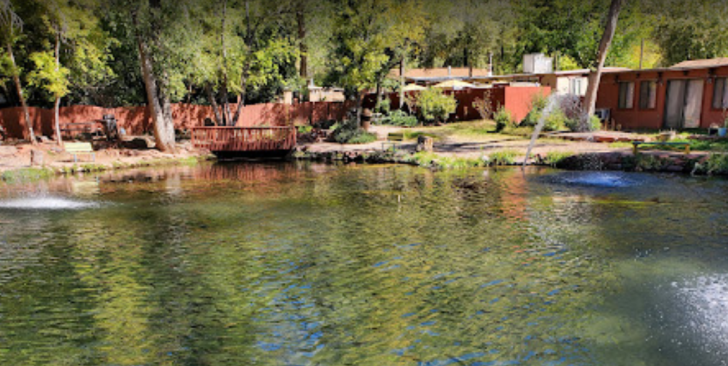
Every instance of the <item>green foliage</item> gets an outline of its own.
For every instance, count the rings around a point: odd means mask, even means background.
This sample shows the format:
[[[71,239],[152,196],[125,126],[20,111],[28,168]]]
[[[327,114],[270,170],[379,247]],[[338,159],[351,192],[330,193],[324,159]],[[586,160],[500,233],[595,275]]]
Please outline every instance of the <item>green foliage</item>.
[[[728,174],[728,154],[711,154],[707,161],[704,164],[703,170],[709,175],[716,174]]]
[[[490,163],[495,166],[514,165],[515,161],[519,154],[517,151],[511,150],[504,150],[498,151],[490,154],[489,159]]]
[[[512,128],[515,124],[514,125],[513,119],[509,111],[506,110],[502,105],[495,114],[493,118],[496,123],[496,131],[499,132],[503,131],[508,128]]]
[[[544,163],[553,167],[555,167],[563,160],[576,154],[572,152],[560,151],[548,151],[544,159]]]
[[[28,183],[50,178],[53,174],[53,170],[42,168],[22,168],[20,169],[10,170],[3,172],[0,176],[2,180],[8,183]]]
[[[431,123],[434,122],[443,122],[447,120],[448,116],[456,111],[457,102],[453,95],[446,95],[441,89],[433,88],[429,88],[419,93],[416,102],[416,109],[419,116],[423,121]]]
[[[577,70],[581,68],[577,61],[569,55],[565,55],[558,58],[558,65],[559,71]]]
[[[462,157],[440,155],[430,152],[418,152],[409,157],[410,161],[420,166],[432,168],[454,170],[464,169],[487,166],[486,162],[481,159]]]
[[[403,111],[399,110],[394,110],[389,115],[382,119],[381,124],[386,125],[398,126],[403,127],[415,127],[418,123],[416,116],[412,116]]]
[[[540,120],[543,111],[546,107],[548,103],[548,99],[543,95],[539,93],[535,93],[532,97],[530,104],[530,110],[528,114],[520,124],[522,126],[535,127]]]
[[[568,120],[564,112],[560,108],[555,108],[552,112],[547,115],[544,122],[543,131],[559,131],[565,129],[567,124]]]
[[[360,128],[356,120],[350,119],[334,125],[330,128],[333,129],[332,135],[335,141],[342,144],[363,144],[376,141],[376,134],[369,133]]]
[[[68,94],[70,82],[68,78],[70,70],[62,66],[57,66],[54,56],[50,51],[45,52],[32,53],[31,58],[35,64],[35,69],[28,74],[29,85],[42,88],[54,98],[61,98]]]
[[[297,132],[300,134],[305,134],[311,132],[313,129],[313,127],[308,125],[304,125],[302,126],[296,126]]]

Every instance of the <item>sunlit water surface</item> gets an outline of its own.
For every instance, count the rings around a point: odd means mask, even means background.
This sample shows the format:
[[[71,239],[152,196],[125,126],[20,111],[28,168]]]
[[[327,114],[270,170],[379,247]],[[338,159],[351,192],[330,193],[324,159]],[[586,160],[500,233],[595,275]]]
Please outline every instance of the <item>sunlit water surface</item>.
[[[583,173],[516,169],[437,173],[406,166],[337,166],[282,164],[229,164],[133,172],[0,187],[0,365],[616,365],[707,366],[728,364],[728,187],[724,180],[623,173]]]

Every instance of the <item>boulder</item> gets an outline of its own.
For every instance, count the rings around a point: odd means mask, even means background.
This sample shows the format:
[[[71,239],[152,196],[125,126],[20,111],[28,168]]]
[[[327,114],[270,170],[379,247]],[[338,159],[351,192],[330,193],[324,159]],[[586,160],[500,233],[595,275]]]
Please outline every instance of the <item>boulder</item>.
[[[18,149],[14,146],[0,146],[0,157],[7,157],[12,156],[18,153]]]

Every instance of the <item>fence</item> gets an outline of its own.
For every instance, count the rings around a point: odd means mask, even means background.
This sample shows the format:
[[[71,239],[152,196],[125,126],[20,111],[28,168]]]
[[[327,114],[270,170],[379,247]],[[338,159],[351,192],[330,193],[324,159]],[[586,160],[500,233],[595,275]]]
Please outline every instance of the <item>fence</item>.
[[[275,103],[248,105],[243,107],[237,127],[269,126],[305,125],[324,120],[342,120],[346,115],[346,111],[354,106],[353,102],[307,102],[292,105]],[[114,114],[118,122],[118,127],[125,129],[127,134],[138,135],[152,131],[151,114],[146,106],[106,108],[96,106],[76,105],[60,108],[60,123],[84,122],[102,119],[104,114]],[[214,119],[212,107],[207,106],[180,103],[171,105],[175,129],[190,129],[197,126],[202,126],[206,118]],[[26,128],[21,107],[0,109],[0,126],[4,127],[9,138],[23,138]],[[31,123],[36,134],[53,136],[53,110],[34,107],[30,107],[29,111]],[[234,114],[237,105],[231,103],[230,107]]]

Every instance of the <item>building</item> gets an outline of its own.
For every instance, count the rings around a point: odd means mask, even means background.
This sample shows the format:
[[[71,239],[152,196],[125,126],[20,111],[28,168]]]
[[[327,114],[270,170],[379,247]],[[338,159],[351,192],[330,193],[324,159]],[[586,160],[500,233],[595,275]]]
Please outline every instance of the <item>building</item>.
[[[427,86],[450,80],[467,80],[476,77],[488,77],[489,71],[485,69],[470,68],[466,67],[459,68],[447,67],[442,68],[422,68],[405,70],[405,83],[412,83]],[[400,69],[394,69],[389,72],[389,77],[399,80],[400,76]]]
[[[667,68],[621,71],[603,75],[598,94],[597,109],[608,109],[612,119],[623,128],[632,129],[674,129],[707,128],[713,125],[724,125],[724,112],[728,107],[728,58],[686,61]]]

